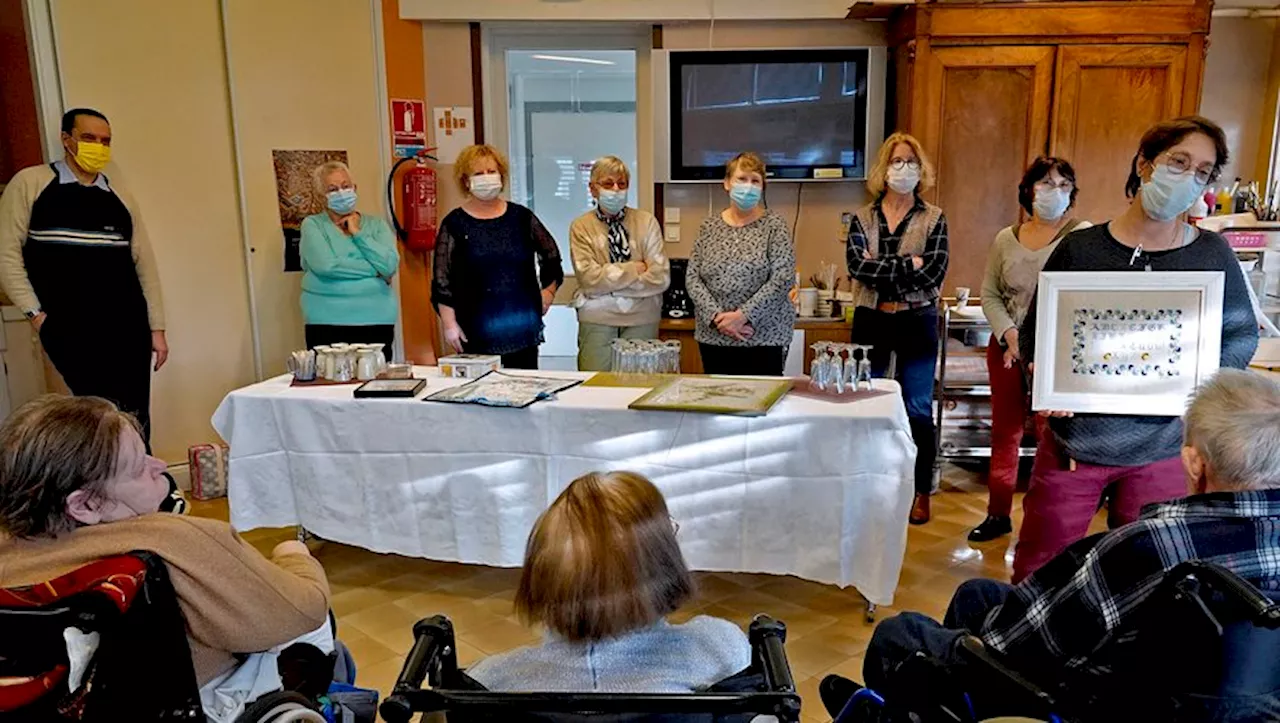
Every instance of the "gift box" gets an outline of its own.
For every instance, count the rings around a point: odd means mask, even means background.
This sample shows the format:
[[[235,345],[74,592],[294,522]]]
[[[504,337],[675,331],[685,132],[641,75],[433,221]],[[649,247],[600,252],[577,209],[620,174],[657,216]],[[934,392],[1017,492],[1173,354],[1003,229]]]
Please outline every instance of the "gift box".
[[[226,496],[229,449],[227,445],[219,443],[190,446],[188,458],[193,497],[198,500],[207,500]]]
[[[489,372],[501,369],[501,357],[497,355],[463,354],[457,354],[443,357],[438,360],[438,364],[441,374],[446,377],[461,378],[478,378]]]

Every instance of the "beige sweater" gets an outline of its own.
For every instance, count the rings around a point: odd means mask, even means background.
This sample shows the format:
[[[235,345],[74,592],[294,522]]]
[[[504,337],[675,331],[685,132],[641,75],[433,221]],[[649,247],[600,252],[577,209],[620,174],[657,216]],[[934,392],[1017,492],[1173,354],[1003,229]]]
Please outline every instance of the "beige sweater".
[[[36,200],[55,177],[53,169],[48,165],[28,167],[17,173],[5,188],[0,200],[0,288],[12,303],[22,310],[39,309],[41,305],[29,281],[23,260],[23,247],[27,240],[30,215]],[[157,268],[141,213],[135,199],[113,179],[109,186],[125,205],[133,220],[133,236],[131,240],[131,251],[147,306],[151,330],[164,330],[165,322],[162,295]]]
[[[574,299],[580,321],[609,326],[626,327],[657,323],[660,319],[663,293],[670,284],[670,264],[664,253],[662,231],[654,215],[646,211],[628,207],[623,222],[629,238],[632,261],[620,263],[609,263],[608,226],[597,217],[595,211],[590,211],[575,219],[570,227],[571,258],[578,286]],[[647,267],[644,273],[640,273],[638,261],[643,261]]]
[[[55,539],[24,540],[0,538],[0,587],[16,587],[50,580],[99,559],[138,550],[152,551],[164,559],[186,623],[197,679],[201,685],[238,664],[233,654],[260,652],[317,629],[328,619],[330,592],[321,564],[309,555],[294,552],[269,560],[244,541],[223,521],[169,514],[153,514],[127,520],[84,527]]]

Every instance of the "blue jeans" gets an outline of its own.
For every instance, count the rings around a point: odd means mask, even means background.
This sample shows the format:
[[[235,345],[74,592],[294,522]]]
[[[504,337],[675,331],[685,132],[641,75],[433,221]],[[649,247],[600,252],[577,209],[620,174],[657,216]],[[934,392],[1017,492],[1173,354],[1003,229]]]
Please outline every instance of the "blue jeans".
[[[938,318],[936,306],[901,312],[890,315],[891,322],[884,324],[882,338],[876,339],[870,356],[873,377],[886,378],[891,354],[896,354],[895,376],[901,387],[914,441],[917,447],[915,471],[915,489],[918,494],[928,494],[932,488],[934,466],[936,459],[936,430],[934,425],[933,398],[938,349]]]
[[[961,584],[953,596],[942,623],[918,613],[906,612],[882,621],[874,631],[865,656],[863,674],[866,687],[881,691],[889,687],[892,674],[905,661],[919,651],[946,664],[957,662],[956,645],[959,638],[967,634],[977,635],[988,613],[1005,601],[1013,587],[1006,583],[985,579],[973,579]]]

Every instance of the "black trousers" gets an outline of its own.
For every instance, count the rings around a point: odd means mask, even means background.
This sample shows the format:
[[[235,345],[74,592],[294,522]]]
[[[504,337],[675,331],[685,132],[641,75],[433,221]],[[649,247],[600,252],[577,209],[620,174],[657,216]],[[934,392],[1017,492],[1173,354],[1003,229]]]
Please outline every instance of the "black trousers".
[[[64,324],[64,319],[50,315],[38,331],[42,346],[73,395],[102,397],[112,402],[123,411],[134,416],[141,426],[143,440],[150,454],[150,385],[153,361],[150,330],[144,328],[86,329]]]
[[[395,328],[394,324],[368,325],[330,325],[308,324],[304,327],[306,347],[310,349],[317,346],[344,343],[381,343],[385,345],[384,352],[388,358],[391,358],[395,336]]]
[[[737,347],[698,343],[704,372],[713,375],[778,376],[783,376],[786,357],[786,347],[775,346]]]
[[[521,350],[501,355],[503,368],[514,369],[534,370],[538,369],[539,355],[539,347],[536,345]]]

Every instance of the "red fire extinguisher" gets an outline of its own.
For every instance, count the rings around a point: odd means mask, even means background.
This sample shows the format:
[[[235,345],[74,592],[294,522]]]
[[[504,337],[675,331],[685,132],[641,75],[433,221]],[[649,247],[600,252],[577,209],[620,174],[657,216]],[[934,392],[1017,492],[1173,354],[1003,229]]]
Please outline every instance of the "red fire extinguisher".
[[[416,156],[402,159],[393,166],[387,185],[388,207],[392,209],[392,220],[398,235],[408,249],[416,251],[429,251],[434,248],[438,226],[437,191],[437,173],[426,163],[437,159],[424,152]],[[401,193],[403,224],[396,214],[392,193],[395,178],[400,166],[410,161],[416,161],[415,165],[403,174],[401,182]]]

